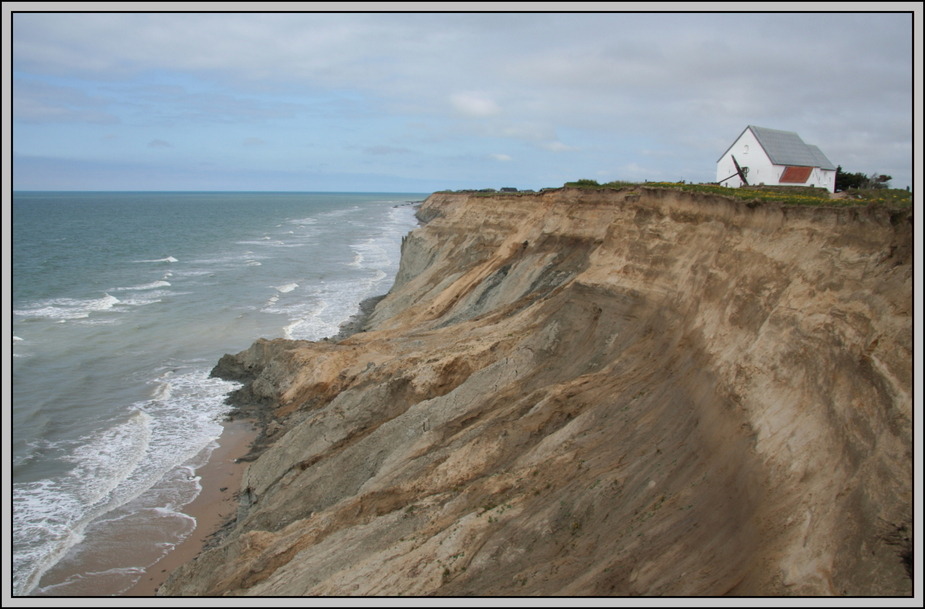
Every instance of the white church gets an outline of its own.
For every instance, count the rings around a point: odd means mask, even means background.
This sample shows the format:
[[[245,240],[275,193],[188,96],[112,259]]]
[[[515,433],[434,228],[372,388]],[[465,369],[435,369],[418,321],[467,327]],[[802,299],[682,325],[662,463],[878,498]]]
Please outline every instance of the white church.
[[[834,193],[836,167],[817,146],[807,144],[794,132],[764,128],[749,125],[717,161],[717,182],[723,186],[736,187],[751,185],[775,185],[812,186],[824,188]]]

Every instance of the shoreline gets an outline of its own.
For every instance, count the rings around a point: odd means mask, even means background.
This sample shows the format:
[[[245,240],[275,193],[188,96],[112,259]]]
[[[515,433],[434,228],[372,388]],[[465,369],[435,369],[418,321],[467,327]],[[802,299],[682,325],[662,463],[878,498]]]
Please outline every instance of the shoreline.
[[[339,326],[339,330],[336,335],[323,339],[324,341],[339,342],[355,334],[363,332],[367,330],[367,324],[377,304],[382,300],[388,296],[388,293],[368,297],[359,303],[357,310],[350,318]]]
[[[196,519],[196,527],[189,537],[148,568],[142,577],[134,585],[118,596],[127,597],[154,597],[158,588],[162,585],[173,571],[191,560],[203,550],[209,538],[236,515],[241,480],[248,463],[239,459],[247,454],[258,433],[254,420],[236,419],[223,422],[223,431],[218,441],[218,446],[211,455],[208,462],[197,471],[202,489],[199,495],[189,504],[182,511]]]
[[[216,448],[205,465],[197,471],[203,491],[182,511],[196,519],[196,527],[189,537],[148,568],[139,580],[119,596],[124,597],[155,597],[159,588],[176,569],[191,561],[204,550],[212,536],[222,530],[236,515],[244,470],[265,448],[266,423],[236,406],[223,424],[223,430]],[[363,331],[377,304],[387,296],[389,292],[369,297],[360,302],[355,313],[340,325],[338,334],[320,340],[338,342]]]

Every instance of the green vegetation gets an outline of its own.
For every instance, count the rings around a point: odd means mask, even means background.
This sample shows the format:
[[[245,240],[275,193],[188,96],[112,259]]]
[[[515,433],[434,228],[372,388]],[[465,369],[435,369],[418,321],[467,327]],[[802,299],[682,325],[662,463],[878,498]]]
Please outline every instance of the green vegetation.
[[[844,172],[841,166],[836,167],[836,174],[835,187],[836,191],[845,191],[851,189],[871,190],[872,189],[883,189],[888,188],[892,176],[874,173],[869,176],[859,172],[857,173]]]
[[[842,202],[860,204],[880,204],[891,207],[912,207],[912,192],[902,189],[886,189],[869,189],[849,190],[843,193],[844,199],[841,199]]]
[[[639,185],[639,183],[624,181],[614,181],[601,184],[594,180],[590,179],[581,179],[573,182],[566,182],[563,187],[570,188],[601,189],[618,189],[626,187],[631,187]]]
[[[912,203],[911,192],[904,190],[879,187],[855,189],[832,196],[827,190],[819,188],[792,186],[757,186],[737,188],[724,187],[716,184],[697,184],[682,182],[653,182],[637,183],[618,181],[600,184],[593,180],[582,179],[572,182],[567,182],[563,187],[601,190],[634,187],[665,188],[699,193],[719,195],[742,200],[757,202],[776,202],[793,205],[883,205],[893,207],[909,207]]]
[[[755,187],[733,188],[725,187],[713,184],[694,184],[650,183],[646,186],[674,188],[685,191],[720,195],[747,201],[762,202],[777,202],[795,205],[828,205],[834,203],[826,189],[810,189],[803,187],[794,187],[793,191],[786,187],[781,188],[769,187]]]
[[[564,183],[563,187],[592,190],[620,190],[639,187],[671,189],[723,196],[746,201],[750,203],[773,202],[790,205],[829,206],[854,206],[877,205],[902,208],[912,206],[912,193],[908,190],[887,188],[891,176],[840,173],[836,176],[842,176],[844,184],[849,184],[843,191],[832,195],[824,188],[796,186],[751,186],[738,188],[726,187],[713,183],[698,184],[684,182],[645,182],[615,181],[600,183],[592,179],[581,179]],[[501,193],[493,188],[480,190],[440,191],[446,193],[465,193],[477,196],[525,196],[538,194],[531,190]],[[542,188],[540,192],[559,190],[556,188]]]

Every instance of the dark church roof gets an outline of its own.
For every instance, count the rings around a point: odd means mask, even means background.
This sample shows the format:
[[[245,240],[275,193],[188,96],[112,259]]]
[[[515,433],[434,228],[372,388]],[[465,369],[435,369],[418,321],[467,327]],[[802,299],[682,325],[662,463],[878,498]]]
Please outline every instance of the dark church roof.
[[[793,132],[766,128],[749,125],[746,129],[751,131],[774,165],[816,167],[828,170],[835,170],[836,167],[817,146],[806,144],[797,133]]]

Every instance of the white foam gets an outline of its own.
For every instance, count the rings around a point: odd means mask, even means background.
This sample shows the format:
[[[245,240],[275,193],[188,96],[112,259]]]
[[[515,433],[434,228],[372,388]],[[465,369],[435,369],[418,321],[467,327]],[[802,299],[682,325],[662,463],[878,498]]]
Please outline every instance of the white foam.
[[[131,297],[123,298],[120,302],[118,306],[123,309],[135,306],[142,306],[162,302],[163,297],[176,293],[160,290],[156,291],[149,291],[142,293],[145,295],[136,295]]]
[[[148,284],[144,284],[136,287],[133,289],[140,290],[148,290],[158,288],[166,287],[170,287],[171,283],[165,280],[158,280],[160,281],[155,281]]]
[[[100,299],[92,302],[87,306],[92,310],[106,310],[111,308],[120,302],[118,298],[112,296],[107,293]]]
[[[301,226],[309,226],[313,225],[318,224],[318,219],[314,217],[305,218],[289,220],[289,223]]]
[[[142,291],[155,289],[157,288],[170,287],[172,284],[164,280],[158,280],[150,283],[127,287],[113,288],[112,291]]]
[[[169,380],[172,375],[172,371],[167,371],[160,377],[154,381],[157,386],[152,395],[152,399],[162,401],[169,400],[172,394],[171,392],[172,386]]]
[[[228,409],[223,397],[239,384],[209,377],[207,369],[176,374],[168,371],[152,382],[158,384],[151,399],[138,405],[125,421],[92,437],[79,440],[65,458],[74,464],[74,469],[58,478],[23,484],[14,484],[14,542],[17,547],[17,560],[13,570],[16,594],[28,594],[47,570],[61,559],[69,548],[82,541],[87,526],[96,519],[138,498],[157,485],[173,469],[186,467],[173,482],[167,480],[156,494],[158,501],[168,501],[151,507],[178,509],[193,499],[201,489],[192,472],[206,461],[207,455],[194,459],[215,442],[222,430],[221,420]],[[186,480],[192,485],[184,490],[174,483]]]
[[[241,254],[229,254],[222,256],[205,258],[201,258],[189,261],[189,265],[213,267],[208,269],[197,268],[181,271],[177,271],[177,274],[183,276],[192,276],[212,274],[219,270],[229,270],[237,268],[243,264],[249,266],[260,266],[259,260],[268,257],[262,254],[259,255],[249,251]]]
[[[320,315],[311,315],[304,317],[290,318],[290,323],[286,324],[282,329],[284,338],[293,339],[316,340],[336,333],[337,328],[332,326],[326,326],[321,320]]]
[[[110,493],[124,481],[140,462],[147,449],[150,436],[150,416],[136,410],[126,421],[100,433],[94,438],[84,439],[67,458],[76,465],[68,474],[58,478],[13,486],[14,517],[13,536],[17,551],[17,560],[14,566],[15,589],[21,594],[27,594],[37,583],[43,573],[60,559],[69,548],[82,541],[85,528],[89,521],[100,513]]]
[[[63,298],[41,301],[28,308],[13,310],[14,314],[21,317],[54,319],[62,321],[85,318],[94,312],[108,311],[121,302],[119,299],[105,292],[103,297],[95,299],[83,299]]]
[[[86,318],[82,318],[70,320],[61,320],[55,323],[68,323],[81,326],[106,326],[119,325],[120,320],[113,318],[92,318],[88,317]]]
[[[152,423],[151,416],[141,411],[134,411],[127,421],[100,434],[97,438],[86,441],[74,451],[70,459],[76,464],[75,473],[82,481],[77,490],[84,503],[91,506],[108,496],[111,491],[124,481],[142,460],[147,451],[151,437]]]
[[[152,304],[162,302],[163,298],[175,293],[165,289],[172,287],[171,283],[163,279],[147,283],[125,287],[113,288],[111,291],[119,293],[121,298],[115,306],[114,310],[119,311],[125,311],[132,307],[143,306]]]
[[[387,291],[387,281],[397,273],[401,239],[417,224],[412,207],[391,207],[376,236],[360,240],[350,245],[354,258],[344,265],[352,269],[349,276],[337,281],[321,282],[309,286],[311,298],[298,302],[282,305],[277,301],[268,302],[263,311],[287,315],[288,320],[281,329],[284,338],[316,340],[336,334],[365,298]],[[336,210],[321,217],[340,218],[352,210]]]
[[[160,263],[158,262],[173,263],[178,262],[178,259],[172,256],[168,256],[164,258],[159,259],[139,260],[134,262],[139,263]]]
[[[294,290],[299,287],[299,284],[293,282],[289,283],[279,286],[275,287],[276,290],[281,293],[288,293]]]

